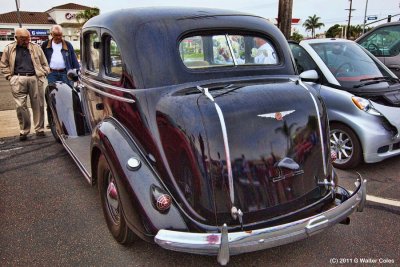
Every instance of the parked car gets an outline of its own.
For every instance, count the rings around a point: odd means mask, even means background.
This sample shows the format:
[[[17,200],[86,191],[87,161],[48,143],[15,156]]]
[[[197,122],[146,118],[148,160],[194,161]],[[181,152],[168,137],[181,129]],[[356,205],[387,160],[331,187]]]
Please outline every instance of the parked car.
[[[334,162],[334,166],[341,168],[353,168],[363,161],[367,163],[377,162],[396,155],[400,155],[400,86],[399,79],[381,62],[355,42],[341,39],[317,39],[303,41],[298,44],[291,41],[290,46],[299,72],[316,69],[320,77],[318,83],[311,84],[320,94],[326,103],[330,125],[330,141],[331,147],[337,154],[337,158]]]
[[[400,21],[387,23],[377,26],[357,39],[356,42],[358,43],[370,52],[380,60],[392,71],[400,78]]]
[[[331,164],[327,115],[321,99],[312,88],[305,85],[295,73],[295,66],[287,42],[278,29],[263,18],[243,13],[200,8],[196,9],[143,8],[139,9],[126,9],[97,16],[89,20],[82,28],[82,73],[71,71],[68,76],[76,82],[74,88],[62,83],[50,84],[46,93],[51,128],[54,135],[66,148],[90,184],[97,184],[104,214],[109,230],[117,241],[123,244],[131,242],[136,236],[170,250],[218,256],[220,264],[226,264],[232,255],[273,247],[305,238],[337,223],[347,223],[349,215],[355,210],[362,211],[365,200],[365,182],[360,178],[352,194],[338,185],[338,179]],[[112,65],[112,57],[119,54],[122,64]],[[314,79],[316,72],[303,73],[303,78]]]

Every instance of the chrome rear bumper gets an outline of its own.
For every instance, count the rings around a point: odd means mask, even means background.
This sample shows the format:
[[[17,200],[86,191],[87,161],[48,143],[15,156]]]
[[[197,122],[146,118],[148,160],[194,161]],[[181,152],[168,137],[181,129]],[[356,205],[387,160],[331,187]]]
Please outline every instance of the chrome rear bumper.
[[[220,264],[225,265],[229,260],[229,255],[233,255],[265,249],[282,245],[297,241],[306,238],[319,232],[344,220],[357,209],[357,211],[362,211],[364,207],[366,199],[366,180],[359,179],[356,184],[357,188],[349,198],[337,206],[324,212],[314,216],[289,223],[272,227],[250,231],[234,232],[228,233],[226,225],[222,227],[221,233],[193,233],[173,231],[161,229],[155,237],[155,242],[163,248],[176,251],[207,255],[218,255],[218,260]]]

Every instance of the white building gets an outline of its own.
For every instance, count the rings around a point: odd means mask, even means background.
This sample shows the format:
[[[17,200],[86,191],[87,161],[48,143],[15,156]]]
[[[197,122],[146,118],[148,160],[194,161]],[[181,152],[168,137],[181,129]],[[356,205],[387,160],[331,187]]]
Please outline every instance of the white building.
[[[80,49],[80,30],[81,26],[75,18],[78,13],[91,8],[91,7],[81,5],[73,3],[66,4],[54,7],[44,12],[19,11],[20,15],[22,26],[30,31],[32,41],[40,44],[49,38],[50,30],[51,26],[58,24],[62,26],[65,40],[70,41],[75,49]],[[0,14],[0,52],[2,52],[5,46],[11,42],[14,41],[15,29],[19,28],[17,13],[16,11]]]

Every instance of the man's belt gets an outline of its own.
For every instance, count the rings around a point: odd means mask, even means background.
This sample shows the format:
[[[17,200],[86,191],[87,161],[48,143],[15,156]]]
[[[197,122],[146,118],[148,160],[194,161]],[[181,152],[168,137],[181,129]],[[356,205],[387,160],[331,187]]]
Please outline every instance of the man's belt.
[[[34,76],[37,74],[33,73],[14,73],[14,75],[25,76]]]
[[[67,70],[64,68],[62,69],[50,69],[51,72],[64,72]]]

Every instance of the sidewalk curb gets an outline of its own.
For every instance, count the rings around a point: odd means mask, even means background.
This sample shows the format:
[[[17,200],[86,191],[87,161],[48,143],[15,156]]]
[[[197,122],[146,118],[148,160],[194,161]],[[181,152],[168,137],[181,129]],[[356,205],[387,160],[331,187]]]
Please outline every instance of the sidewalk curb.
[[[19,123],[17,117],[16,111],[14,110],[3,110],[5,111],[0,111],[0,125],[1,123],[0,132],[0,138],[7,137],[15,136],[19,136]],[[32,110],[33,109],[29,108],[31,116],[31,129],[30,133],[35,133],[33,127]],[[45,127],[47,123],[47,114],[45,111]],[[47,132],[50,130],[45,128],[45,132]]]

